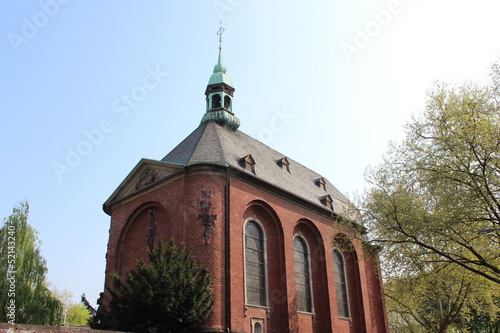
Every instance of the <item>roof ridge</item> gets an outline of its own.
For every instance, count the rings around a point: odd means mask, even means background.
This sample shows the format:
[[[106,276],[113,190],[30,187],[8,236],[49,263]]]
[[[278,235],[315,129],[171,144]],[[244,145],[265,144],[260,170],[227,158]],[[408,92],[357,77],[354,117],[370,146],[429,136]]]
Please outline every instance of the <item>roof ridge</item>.
[[[225,164],[227,164],[227,157],[226,152],[223,145],[221,141],[220,134],[220,129],[222,129],[226,130],[228,129],[224,129],[222,126],[218,125],[220,126],[215,126],[215,132],[217,133],[216,137],[218,145],[222,153]],[[217,125],[219,124],[215,123],[213,124]]]
[[[196,148],[199,144],[207,129],[207,124],[202,124],[198,127],[204,126],[204,127],[201,132],[201,133],[198,138],[195,144],[195,146]],[[187,159],[186,165],[188,165],[190,162],[196,150],[197,149],[193,149],[190,154],[188,158]]]
[[[190,142],[185,139],[175,146],[162,160],[163,161],[172,162],[187,165],[189,164],[198,145],[206,129],[206,124],[201,124],[193,131],[189,134],[187,138],[191,138],[193,140]]]

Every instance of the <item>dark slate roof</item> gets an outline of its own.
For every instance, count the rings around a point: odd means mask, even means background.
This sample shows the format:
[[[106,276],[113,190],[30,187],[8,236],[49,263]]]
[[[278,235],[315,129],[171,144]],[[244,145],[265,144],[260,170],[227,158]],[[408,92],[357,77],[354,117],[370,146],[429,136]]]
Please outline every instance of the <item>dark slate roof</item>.
[[[261,180],[291,194],[324,208],[324,199],[329,194],[333,200],[333,208],[336,213],[355,219],[351,205],[345,196],[340,193],[326,178],[326,191],[317,185],[317,180],[323,177],[288,157],[278,152],[257,140],[240,131],[233,132],[226,129],[211,120],[210,122],[202,124],[176,147],[162,159],[162,161],[184,165],[210,164],[224,166],[229,165],[235,169],[244,172],[244,164],[241,160],[250,154],[255,161],[255,176]],[[282,169],[280,162],[285,156],[289,162],[289,172]]]

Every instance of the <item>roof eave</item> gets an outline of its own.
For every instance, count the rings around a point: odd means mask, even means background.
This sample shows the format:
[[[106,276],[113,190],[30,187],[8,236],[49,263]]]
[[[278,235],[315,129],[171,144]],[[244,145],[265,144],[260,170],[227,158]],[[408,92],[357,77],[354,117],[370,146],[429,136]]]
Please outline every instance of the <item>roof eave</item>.
[[[334,221],[337,222],[341,220],[348,221],[351,226],[359,231],[364,227],[355,221],[337,213],[318,203],[315,203],[278,186],[270,183],[247,171],[240,169],[228,164],[225,165],[231,170],[231,175],[235,178],[240,178],[249,184],[258,186],[273,193],[275,195],[280,196],[293,202],[307,209]]]

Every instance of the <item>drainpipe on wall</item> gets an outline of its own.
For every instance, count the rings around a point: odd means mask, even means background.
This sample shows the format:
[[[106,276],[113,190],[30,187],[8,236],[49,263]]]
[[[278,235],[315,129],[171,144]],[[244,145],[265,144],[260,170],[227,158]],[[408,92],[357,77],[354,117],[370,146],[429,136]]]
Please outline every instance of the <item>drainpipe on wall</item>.
[[[229,333],[231,332],[231,302],[230,295],[231,297],[230,286],[230,245],[230,215],[230,172],[229,165],[226,164],[226,170],[225,199],[225,227],[225,281],[225,310],[226,332]]]

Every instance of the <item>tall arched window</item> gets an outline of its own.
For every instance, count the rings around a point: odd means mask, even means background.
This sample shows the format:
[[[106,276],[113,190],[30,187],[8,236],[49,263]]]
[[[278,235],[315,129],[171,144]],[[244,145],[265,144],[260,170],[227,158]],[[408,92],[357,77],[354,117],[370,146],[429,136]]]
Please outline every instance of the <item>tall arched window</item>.
[[[307,312],[312,312],[312,297],[311,292],[310,269],[309,254],[307,245],[305,241],[302,237],[298,236],[294,238],[294,257],[295,265],[296,285],[297,301],[298,307],[298,311]]]
[[[342,254],[338,249],[333,249],[334,269],[334,275],[336,287],[336,291],[338,311],[340,317],[350,317],[349,308],[349,304],[347,283],[344,258]]]
[[[245,258],[246,280],[246,303],[252,305],[267,306],[266,297],[265,259],[264,250],[264,237],[262,229],[255,221],[249,221],[245,227]]]

